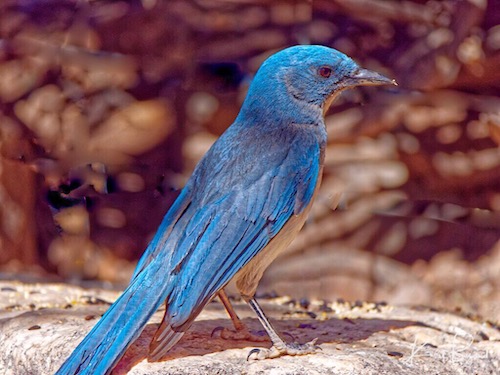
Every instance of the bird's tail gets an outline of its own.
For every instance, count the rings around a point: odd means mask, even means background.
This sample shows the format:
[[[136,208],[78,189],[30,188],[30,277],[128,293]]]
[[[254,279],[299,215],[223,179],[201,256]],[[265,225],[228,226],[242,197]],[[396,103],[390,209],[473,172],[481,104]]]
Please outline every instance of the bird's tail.
[[[103,375],[109,373],[122,356],[130,344],[139,336],[147,322],[166,298],[169,292],[169,280],[159,283],[154,281],[158,277],[151,277],[159,271],[156,264],[151,264],[134,278],[129,286],[112,306],[108,310],[90,332],[78,346],[57,372],[56,375],[67,375],[82,374]]]
[[[169,320],[169,312],[167,307],[163,320],[160,326],[154,336],[152,340],[150,345],[148,359],[151,361],[157,361],[167,353],[180,339],[184,333],[184,330],[178,331],[174,330],[171,326]]]

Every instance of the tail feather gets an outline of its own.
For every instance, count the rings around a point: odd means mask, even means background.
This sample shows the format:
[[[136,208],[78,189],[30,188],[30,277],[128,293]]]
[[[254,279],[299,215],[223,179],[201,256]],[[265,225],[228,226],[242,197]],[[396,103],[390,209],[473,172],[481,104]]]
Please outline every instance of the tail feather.
[[[154,263],[144,269],[132,282],[119,298],[108,310],[56,373],[56,375],[91,375],[103,375],[109,373],[122,356],[130,344],[139,336],[147,322],[166,298],[169,292],[169,282],[155,283],[152,274],[159,271]]]
[[[150,348],[148,359],[152,361],[157,361],[163,357],[176,343],[180,340],[184,333],[184,331],[177,331],[173,330],[170,324],[166,323],[167,319],[164,319],[162,323],[158,329],[151,343]]]

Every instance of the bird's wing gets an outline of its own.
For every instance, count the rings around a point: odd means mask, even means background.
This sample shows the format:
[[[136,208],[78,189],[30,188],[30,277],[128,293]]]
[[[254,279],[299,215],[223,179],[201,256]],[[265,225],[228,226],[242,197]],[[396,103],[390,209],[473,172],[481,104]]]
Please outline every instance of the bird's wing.
[[[170,251],[164,246],[163,242],[167,239],[178,222],[179,218],[183,215],[191,202],[191,194],[192,190],[190,186],[185,186],[164,217],[154,237],[149,244],[147,248],[138,262],[131,280],[133,281],[142,270],[150,264],[152,260],[156,258],[160,252]]]
[[[311,199],[319,172],[320,149],[315,141],[292,137],[278,145],[249,137],[222,137],[203,160],[165,218],[152,242],[141,259],[129,286],[110,308],[73,352],[58,371],[56,375],[81,374],[108,374],[128,347],[139,335],[149,319],[163,302],[168,302],[164,319],[152,345],[160,356],[177,342],[203,307],[235,274],[242,267],[270,241],[292,215],[300,213]],[[237,139],[245,139],[253,144],[260,144],[260,148],[239,144]]]
[[[160,357],[178,340],[173,340],[174,334],[185,331],[208,301],[275,236],[292,216],[300,214],[312,198],[320,169],[320,144],[312,137],[297,136],[269,149],[244,147],[245,153],[237,158],[246,158],[257,150],[267,155],[260,163],[249,166],[246,160],[244,175],[238,172],[238,162],[223,173],[216,173],[207,181],[197,181],[205,188],[196,194],[200,202],[193,201],[182,216],[180,222],[186,217],[188,221],[180,233],[175,227],[170,234],[176,245],[167,268],[174,285],[166,300],[167,308],[164,320],[151,346],[153,360]],[[215,172],[217,167],[204,167]],[[217,156],[210,160],[217,162]]]

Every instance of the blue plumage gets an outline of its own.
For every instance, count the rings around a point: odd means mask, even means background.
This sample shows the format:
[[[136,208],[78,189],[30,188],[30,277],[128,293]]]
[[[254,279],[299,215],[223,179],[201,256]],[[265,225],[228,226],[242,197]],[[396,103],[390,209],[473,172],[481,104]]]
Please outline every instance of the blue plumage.
[[[270,57],[260,68],[253,81],[240,113],[234,123],[216,142],[197,166],[186,186],[165,217],[159,229],[140,261],[129,286],[66,361],[56,374],[104,374],[109,372],[121,357],[126,349],[140,333],[150,317],[162,303],[166,303],[165,317],[151,344],[151,359],[159,358],[180,339],[204,306],[237,274],[237,284],[244,298],[254,306],[253,294],[264,269],[293,238],[304,222],[320,178],[326,141],[323,115],[334,96],[343,89],[361,84],[380,84],[389,82],[386,78],[359,68],[350,58],[330,48],[319,46],[296,46],[284,50]],[[285,346],[274,331],[270,333],[275,347]],[[265,319],[258,309],[259,320]]]

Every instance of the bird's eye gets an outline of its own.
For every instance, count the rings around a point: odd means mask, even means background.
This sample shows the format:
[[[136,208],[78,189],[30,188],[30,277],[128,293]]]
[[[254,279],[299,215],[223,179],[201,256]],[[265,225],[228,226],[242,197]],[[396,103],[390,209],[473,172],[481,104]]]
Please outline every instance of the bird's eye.
[[[332,73],[332,69],[329,67],[325,66],[318,68],[318,74],[323,77],[325,78],[329,78],[330,77]]]

